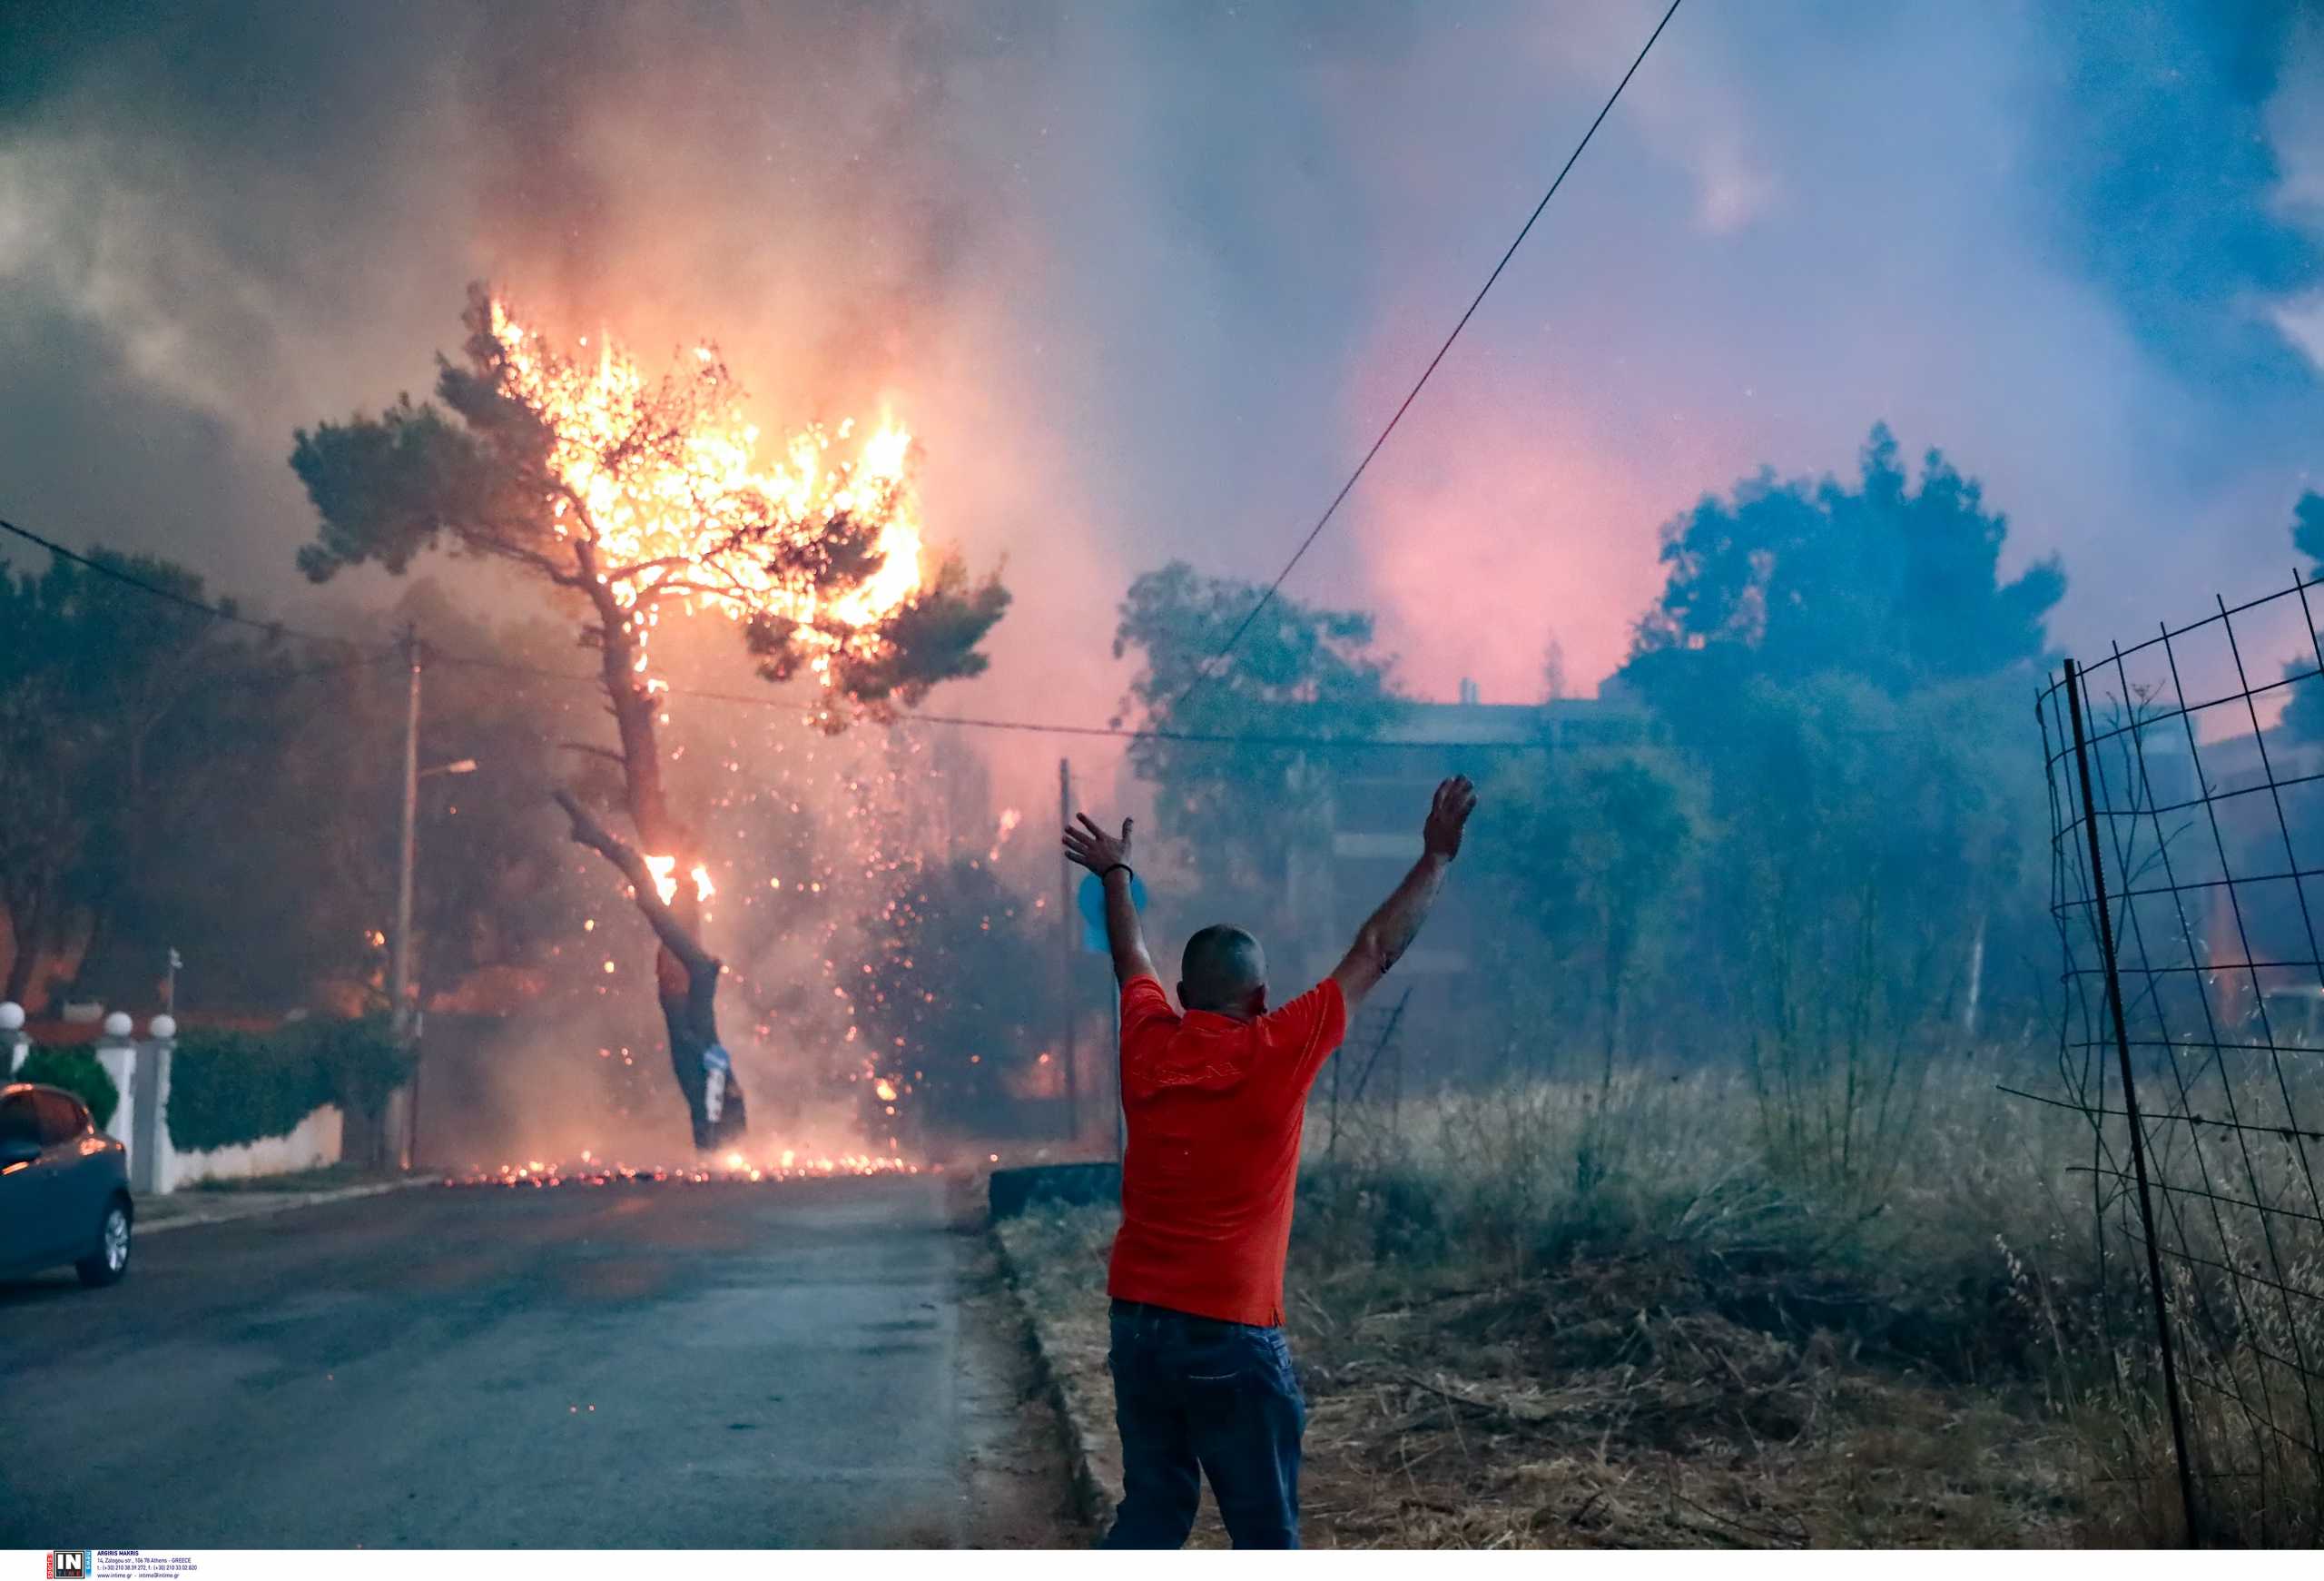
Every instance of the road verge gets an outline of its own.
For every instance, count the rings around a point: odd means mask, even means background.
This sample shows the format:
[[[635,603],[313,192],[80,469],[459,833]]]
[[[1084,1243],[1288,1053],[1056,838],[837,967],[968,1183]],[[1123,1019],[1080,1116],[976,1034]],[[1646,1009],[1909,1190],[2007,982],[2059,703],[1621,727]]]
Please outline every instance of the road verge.
[[[189,1191],[143,1199],[136,1202],[136,1231],[142,1237],[185,1228],[271,1215],[296,1210],[441,1183],[438,1175],[426,1174],[409,1178],[310,1191],[277,1192],[245,1191],[211,1192]]]
[[[1074,1495],[1080,1515],[1093,1528],[1103,1531],[1122,1495],[1122,1472],[1111,1420],[1111,1386],[1106,1365],[1108,1326],[1101,1272],[1093,1283],[1084,1264],[1102,1258],[1118,1213],[1109,1207],[1087,1207],[999,1220],[989,1230],[1003,1272],[1025,1313],[1032,1338],[1037,1380],[1058,1415],[1070,1466]]]

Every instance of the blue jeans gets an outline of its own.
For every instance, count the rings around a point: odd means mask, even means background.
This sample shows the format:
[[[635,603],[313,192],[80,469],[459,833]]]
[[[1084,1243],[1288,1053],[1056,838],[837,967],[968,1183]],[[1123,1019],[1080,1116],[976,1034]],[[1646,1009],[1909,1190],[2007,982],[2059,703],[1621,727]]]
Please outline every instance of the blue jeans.
[[[1184,1543],[1197,1513],[1201,1478],[1206,1476],[1236,1548],[1299,1547],[1297,1487],[1306,1410],[1281,1329],[1196,1317],[1140,1303],[1114,1301],[1109,1356],[1124,1459],[1125,1494],[1103,1548],[1177,1548]]]

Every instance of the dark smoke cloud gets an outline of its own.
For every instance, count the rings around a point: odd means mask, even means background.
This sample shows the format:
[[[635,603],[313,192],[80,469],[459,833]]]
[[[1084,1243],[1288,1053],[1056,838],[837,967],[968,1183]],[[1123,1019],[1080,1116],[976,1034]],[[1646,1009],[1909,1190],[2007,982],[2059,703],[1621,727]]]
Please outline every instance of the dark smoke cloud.
[[[291,427],[425,386],[469,277],[489,276],[576,332],[609,328],[647,351],[714,334],[762,398],[770,429],[893,405],[924,438],[931,522],[1018,588],[990,677],[944,699],[956,707],[1104,717],[1123,678],[1104,657],[1113,604],[1131,574],[1181,554],[1218,573],[1269,576],[1397,400],[1661,10],[1656,0],[1575,6],[931,4],[916,5],[64,5],[12,12],[0,54],[0,502],[67,537],[167,550],[279,604],[309,519],[282,459]],[[1412,686],[1442,696],[1468,673],[1501,700],[1532,694],[1551,637],[1583,688],[1613,666],[1655,581],[1656,528],[1699,495],[1757,469],[1845,472],[1871,422],[1889,420],[1908,449],[1942,444],[2013,517],[2013,558],[2060,551],[2074,581],[2059,632],[2070,643],[2139,630],[2212,587],[2242,593],[2283,575],[2288,517],[2324,433],[2324,49],[2317,16],[2299,5],[1921,4],[1689,6],[1294,593],[1378,608]],[[1005,742],[1000,799],[1041,806],[1045,749]]]

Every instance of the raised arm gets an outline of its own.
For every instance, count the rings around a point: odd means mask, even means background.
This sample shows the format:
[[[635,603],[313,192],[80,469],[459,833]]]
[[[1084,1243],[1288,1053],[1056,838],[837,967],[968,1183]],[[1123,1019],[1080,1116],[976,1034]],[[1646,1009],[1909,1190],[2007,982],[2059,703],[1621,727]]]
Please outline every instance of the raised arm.
[[[1067,825],[1063,832],[1064,849],[1069,860],[1098,874],[1104,888],[1106,929],[1117,981],[1124,985],[1138,976],[1156,977],[1157,973],[1144,943],[1141,924],[1131,895],[1132,870],[1128,864],[1133,822],[1126,817],[1118,837],[1108,835],[1085,814],[1076,815],[1079,826]]]
[[[1412,944],[1437,895],[1451,861],[1457,855],[1465,823],[1477,802],[1474,788],[1465,776],[1443,780],[1435,792],[1423,828],[1423,853],[1391,894],[1361,927],[1350,950],[1333,973],[1350,1014]]]

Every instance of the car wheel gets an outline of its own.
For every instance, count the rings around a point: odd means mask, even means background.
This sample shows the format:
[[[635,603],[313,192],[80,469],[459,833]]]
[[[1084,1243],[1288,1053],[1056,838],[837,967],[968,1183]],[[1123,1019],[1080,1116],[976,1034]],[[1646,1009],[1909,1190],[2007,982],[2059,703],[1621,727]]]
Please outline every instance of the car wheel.
[[[76,1270],[84,1286],[102,1287],[118,1282],[128,1271],[131,1250],[131,1220],[127,1204],[118,1200],[107,1203],[96,1251],[75,1264]]]

